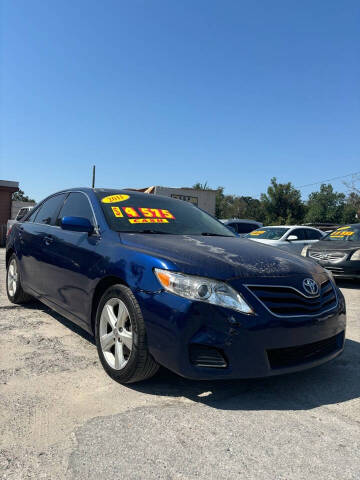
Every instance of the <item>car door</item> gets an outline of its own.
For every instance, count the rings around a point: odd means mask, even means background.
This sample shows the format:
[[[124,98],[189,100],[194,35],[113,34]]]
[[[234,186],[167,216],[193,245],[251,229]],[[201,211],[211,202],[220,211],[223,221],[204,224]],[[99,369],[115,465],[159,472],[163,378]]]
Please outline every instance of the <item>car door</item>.
[[[300,254],[302,249],[306,245],[308,240],[307,241],[306,229],[302,228],[297,228],[290,230],[287,234],[286,238],[287,250],[293,253],[298,253]],[[297,240],[288,241],[289,236],[297,236]]]
[[[71,192],[67,198],[54,221],[53,240],[46,248],[46,259],[47,277],[51,279],[47,287],[47,297],[54,303],[70,312],[82,321],[87,321],[87,312],[91,299],[89,295],[96,265],[102,258],[97,252],[97,246],[101,237],[96,233],[89,235],[88,233],[65,230],[61,228],[61,218],[69,216],[87,218],[95,226],[97,225],[90,202],[86,194],[82,192]]]
[[[47,199],[31,214],[27,220],[19,225],[19,234],[18,232],[19,243],[18,254],[20,265],[22,281],[25,289],[30,289],[38,294],[42,295],[46,294],[46,288],[44,289],[48,282],[47,273],[45,253],[46,246],[50,242],[54,227],[51,225],[59,210],[67,194],[57,194]]]

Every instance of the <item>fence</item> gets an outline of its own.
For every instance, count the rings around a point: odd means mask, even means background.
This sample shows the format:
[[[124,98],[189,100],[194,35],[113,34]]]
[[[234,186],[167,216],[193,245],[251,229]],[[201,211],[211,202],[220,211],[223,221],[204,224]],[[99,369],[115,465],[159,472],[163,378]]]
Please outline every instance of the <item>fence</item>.
[[[6,242],[6,232],[7,226],[6,224],[2,224],[1,226],[0,224],[0,247],[4,247]]]

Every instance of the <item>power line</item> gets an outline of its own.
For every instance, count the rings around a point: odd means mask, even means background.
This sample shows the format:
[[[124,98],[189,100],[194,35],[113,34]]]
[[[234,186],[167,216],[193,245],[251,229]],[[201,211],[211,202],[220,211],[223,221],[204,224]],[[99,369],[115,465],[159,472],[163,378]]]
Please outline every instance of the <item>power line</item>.
[[[343,176],[333,177],[335,178],[328,179],[313,183],[300,186],[296,187],[295,188],[299,189],[307,187],[325,183],[326,182],[328,182],[344,178],[360,174],[360,171],[352,173]]]

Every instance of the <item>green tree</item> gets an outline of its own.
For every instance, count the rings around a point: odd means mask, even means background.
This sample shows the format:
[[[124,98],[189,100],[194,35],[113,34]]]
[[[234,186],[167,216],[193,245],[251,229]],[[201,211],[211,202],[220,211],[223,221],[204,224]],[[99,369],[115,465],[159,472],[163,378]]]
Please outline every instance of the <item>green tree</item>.
[[[302,201],[300,191],[296,189],[290,182],[284,184],[278,183],[274,176],[271,180],[271,184],[267,190],[267,194],[261,194],[261,201],[264,212],[264,219],[266,224],[287,224],[302,223],[305,212],[305,207]]]
[[[27,196],[25,195],[23,190],[19,189],[17,192],[13,193],[12,198],[13,201],[33,202],[35,202],[35,200],[31,199]]]
[[[192,188],[200,190],[208,190],[212,189],[208,186],[208,184],[206,180],[203,184],[199,182],[198,182],[192,186]]]
[[[346,202],[346,197],[344,193],[334,191],[332,184],[321,184],[319,192],[312,192],[309,196],[307,204],[308,211],[305,218],[306,222],[313,223],[350,223],[355,221],[356,208]]]

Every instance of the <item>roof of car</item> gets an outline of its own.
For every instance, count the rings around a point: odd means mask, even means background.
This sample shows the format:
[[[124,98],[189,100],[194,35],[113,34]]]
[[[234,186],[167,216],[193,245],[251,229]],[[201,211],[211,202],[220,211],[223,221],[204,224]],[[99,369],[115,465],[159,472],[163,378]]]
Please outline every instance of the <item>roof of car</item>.
[[[290,229],[295,228],[304,228],[308,229],[319,230],[313,227],[301,225],[270,225],[272,226],[260,227],[263,228],[286,228]]]

